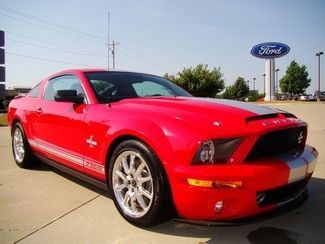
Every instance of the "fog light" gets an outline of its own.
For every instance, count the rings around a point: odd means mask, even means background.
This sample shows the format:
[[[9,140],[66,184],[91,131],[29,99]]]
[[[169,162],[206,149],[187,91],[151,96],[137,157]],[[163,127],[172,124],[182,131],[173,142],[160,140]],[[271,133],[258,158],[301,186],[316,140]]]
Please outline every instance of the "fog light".
[[[216,203],[214,207],[214,211],[217,213],[218,213],[222,210],[223,206],[223,201],[220,201],[216,202]]]
[[[258,204],[262,203],[265,199],[266,195],[265,193],[260,193],[256,196],[256,200],[257,204]]]

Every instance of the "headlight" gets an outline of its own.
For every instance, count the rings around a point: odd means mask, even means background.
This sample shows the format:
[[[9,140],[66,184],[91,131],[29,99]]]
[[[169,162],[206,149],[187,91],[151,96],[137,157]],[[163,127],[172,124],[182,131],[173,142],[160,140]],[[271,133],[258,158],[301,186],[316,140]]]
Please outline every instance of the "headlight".
[[[209,140],[202,144],[200,149],[199,152],[200,161],[203,162],[212,162],[213,159],[215,154],[215,149],[213,141]]]
[[[193,159],[193,164],[211,163],[226,162],[227,162],[241,141],[241,138],[225,138],[227,139],[222,139],[208,140],[202,143],[199,147]]]

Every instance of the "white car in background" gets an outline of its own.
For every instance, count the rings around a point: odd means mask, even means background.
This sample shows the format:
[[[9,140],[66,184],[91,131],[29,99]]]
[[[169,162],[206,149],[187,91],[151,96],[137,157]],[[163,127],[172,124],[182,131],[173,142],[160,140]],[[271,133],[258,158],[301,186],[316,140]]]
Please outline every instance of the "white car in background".
[[[304,95],[301,95],[300,98],[301,101],[311,101],[316,100],[316,98],[314,94],[308,94]]]

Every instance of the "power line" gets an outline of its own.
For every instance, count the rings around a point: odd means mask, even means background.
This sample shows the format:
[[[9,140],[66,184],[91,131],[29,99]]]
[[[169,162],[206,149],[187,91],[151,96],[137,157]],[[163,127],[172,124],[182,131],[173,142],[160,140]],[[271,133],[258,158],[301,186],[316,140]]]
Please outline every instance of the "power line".
[[[143,67],[143,65],[148,65],[147,62],[143,62],[143,61],[138,59],[137,57],[133,56],[128,52],[127,52],[123,50],[121,48],[119,52],[123,54],[119,56],[119,60],[123,60],[125,62],[130,66],[135,66],[140,69],[144,68]],[[151,65],[151,67],[157,70],[162,71],[161,69],[156,67],[156,66]],[[128,59],[124,59],[124,56],[128,57]],[[164,72],[166,72],[165,69]],[[139,61],[141,62],[138,62]]]
[[[9,18],[26,23],[32,25],[52,31],[67,35],[73,36],[97,43],[103,45],[108,46],[103,42],[105,41],[101,42],[97,40],[105,40],[104,38],[88,33],[79,30],[71,27],[59,24],[46,20],[40,18],[6,6],[0,4],[0,9],[15,14],[19,15],[30,20],[35,21],[48,25],[46,26],[31,22],[12,16],[5,14],[1,14]],[[144,63],[148,64],[155,68],[165,72],[169,69],[157,64],[146,58],[122,44],[120,46],[130,53],[140,61]],[[30,44],[24,43],[22,44],[37,46],[43,48],[59,51],[64,51],[57,48],[50,48],[39,45],[28,43]],[[76,52],[69,50],[64,50],[66,52],[84,55],[82,52],[76,51]],[[86,55],[93,56],[100,56],[102,55],[88,54]],[[49,44],[57,46],[57,44],[46,42]],[[55,29],[49,27],[48,26],[59,28]],[[91,35],[93,39],[87,38]],[[115,53],[114,52],[113,63],[115,58]],[[36,39],[35,40],[45,43],[47,43]],[[14,40],[18,43],[20,41]],[[88,36],[86,38],[82,36]],[[32,40],[32,38],[28,38]],[[108,22],[109,24],[109,19]]]
[[[105,40],[105,38],[89,33],[84,32],[80,30],[67,26],[56,23],[46,20],[40,18],[23,12],[15,9],[10,8],[4,5],[0,4],[0,8],[4,9],[3,10],[11,12],[33,20],[44,23],[48,25],[54,26],[57,28],[63,29],[68,31],[76,33],[80,35],[91,36],[99,40]]]
[[[51,45],[57,47],[68,48],[70,51],[83,52],[84,50],[73,48],[69,46],[64,45],[52,42],[45,41],[27,36],[15,33],[16,32],[6,31],[6,33],[8,33],[17,37],[29,40],[35,41],[46,44]],[[100,54],[88,53],[95,56],[97,55],[100,56]]]
[[[140,70],[143,69],[142,63],[141,65],[139,62],[132,62],[131,59],[123,59],[125,58],[121,55],[118,60],[120,62],[117,62],[123,64],[121,65],[123,69],[131,70],[124,67],[128,66],[127,67],[131,66],[135,66],[136,68],[136,69]],[[132,57],[128,55],[129,54],[123,53],[127,56]],[[132,59],[134,60],[133,57]]]
[[[76,63],[63,61],[61,60],[57,60],[45,58],[37,57],[33,56],[25,55],[9,52],[5,52],[5,53],[10,55],[22,57],[27,58],[34,59],[38,60],[51,62],[58,63],[68,64],[73,65],[84,66],[93,67],[97,67],[95,66],[91,66],[83,64]]]
[[[24,20],[5,14],[2,13],[1,15],[5,16],[12,19],[32,25],[45,29],[56,32],[66,35],[72,36],[85,40],[97,43],[103,45],[105,45],[105,43],[97,41],[97,40],[92,39],[83,37],[79,35],[65,32],[60,30],[55,29],[38,24],[34,23]]]
[[[41,48],[43,48],[56,51],[67,53],[82,55],[89,56],[104,58],[106,58],[106,56],[104,55],[98,55],[86,53],[72,51],[64,49],[53,48],[44,46],[31,43],[17,40],[9,38],[6,39],[8,40],[19,43],[25,45],[33,46]]]
[[[121,48],[122,47],[127,50],[127,51],[131,53],[140,60],[141,60],[152,66],[157,68],[165,72],[168,70],[168,69],[157,64],[156,64],[150,60],[135,52],[126,46],[127,45],[121,44]]]

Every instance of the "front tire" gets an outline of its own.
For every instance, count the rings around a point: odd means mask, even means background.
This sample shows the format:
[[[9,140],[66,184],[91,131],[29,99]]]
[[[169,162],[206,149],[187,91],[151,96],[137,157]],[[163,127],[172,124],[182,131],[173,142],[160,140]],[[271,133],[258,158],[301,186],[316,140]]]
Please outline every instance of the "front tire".
[[[12,150],[14,159],[17,165],[22,168],[29,168],[34,165],[33,164],[33,154],[31,150],[23,128],[21,124],[19,122],[15,124],[14,125],[12,131]]]
[[[159,160],[150,148],[141,142],[134,140],[128,140],[121,143],[115,150],[110,161],[109,174],[109,186],[112,193],[115,205],[122,216],[129,222],[137,226],[144,227],[148,227],[157,224],[170,217],[171,201],[169,190],[169,185],[163,169]]]

